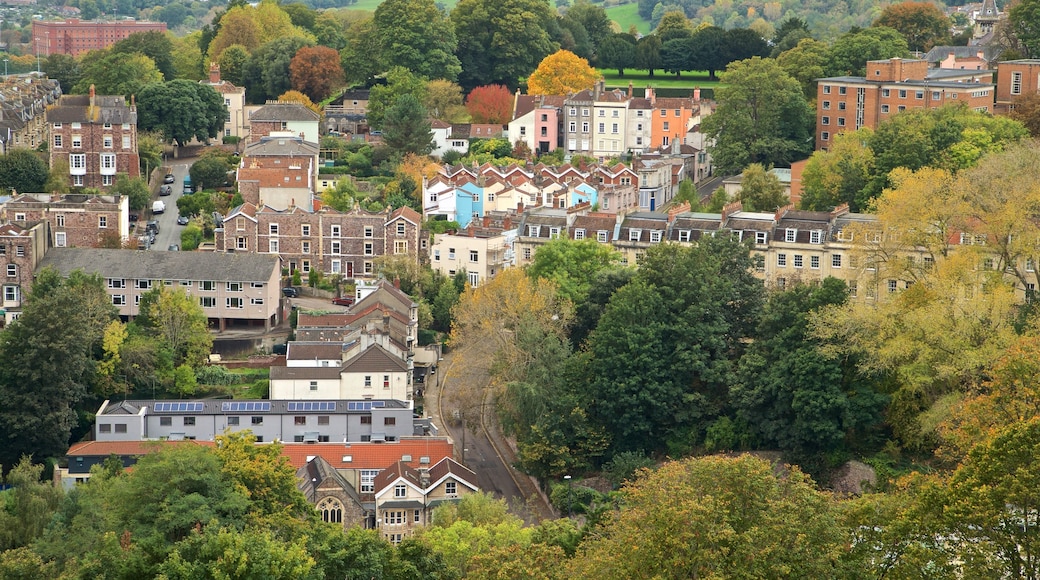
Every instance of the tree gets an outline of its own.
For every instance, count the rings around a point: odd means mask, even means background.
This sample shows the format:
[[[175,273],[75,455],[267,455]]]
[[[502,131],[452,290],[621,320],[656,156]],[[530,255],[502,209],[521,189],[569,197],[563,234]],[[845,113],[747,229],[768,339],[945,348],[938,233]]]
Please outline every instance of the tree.
[[[768,171],[760,164],[754,163],[747,166],[742,174],[741,189],[738,197],[746,211],[772,212],[788,204],[788,198],[784,193],[784,189],[778,177],[772,171]]]
[[[29,456],[23,456],[15,465],[9,466],[8,472],[5,479],[11,490],[0,493],[0,526],[0,552],[28,545],[42,534],[65,495],[60,486],[56,486],[47,481],[41,481],[44,468],[44,464],[33,464]]]
[[[1029,92],[1013,99],[1014,103],[1012,108],[1008,114],[1009,117],[1023,124],[1034,138],[1040,137],[1040,93],[1034,92]]]
[[[220,67],[221,79],[231,83],[237,86],[244,86],[244,77],[247,64],[250,55],[247,49],[241,44],[234,44],[229,46],[222,52],[217,65]]]
[[[55,53],[48,56],[43,65],[43,71],[49,78],[57,80],[63,91],[71,90],[79,81],[82,76],[82,71],[79,63],[75,58],[70,55]]]
[[[801,285],[771,294],[765,306],[755,340],[740,361],[740,379],[731,391],[733,403],[740,416],[754,431],[760,444],[785,452],[787,460],[816,471],[826,463],[825,456],[847,450],[851,444],[864,444],[865,434],[880,423],[884,398],[870,389],[866,381],[856,375],[854,362],[823,353],[818,342],[807,335],[809,313],[822,306],[845,304],[848,292],[843,281],[827,277],[820,286]]]
[[[114,194],[128,197],[130,210],[144,210],[150,200],[151,196],[147,183],[144,178],[138,177],[132,178],[125,174],[119,174],[115,182],[110,191]]]
[[[43,191],[58,194],[65,194],[70,192],[71,186],[71,180],[68,162],[64,159],[55,159],[51,166],[47,181],[44,185]]]
[[[188,364],[194,367],[201,364],[207,359],[212,347],[212,338],[208,330],[208,320],[199,303],[181,288],[169,289],[163,284],[142,295],[140,306],[141,314],[136,321],[143,327],[147,329],[173,353],[175,366]]]
[[[133,33],[110,47],[111,54],[130,54],[139,53],[151,59],[165,80],[173,80],[176,76],[172,55],[174,47],[172,41],[163,32],[155,31]]]
[[[617,69],[620,76],[624,76],[624,70],[635,66],[637,61],[636,50],[636,43],[633,37],[627,34],[611,34],[601,42],[597,50],[597,62],[600,67]]]
[[[0,189],[9,193],[13,190],[20,193],[43,192],[44,186],[48,179],[48,171],[47,164],[41,159],[39,155],[28,149],[16,148],[5,154],[0,156]]]
[[[182,79],[178,79],[165,83],[156,83],[145,86],[139,92],[138,104],[139,126],[145,131],[160,131],[166,139],[171,140],[182,146],[194,138],[203,141],[217,136],[223,128],[227,112],[223,100],[213,87],[203,84]]]
[[[906,40],[908,47],[911,51],[928,51],[934,46],[948,44],[950,37],[951,21],[941,9],[933,4],[926,2],[918,2],[907,1],[895,4],[891,4],[885,7],[878,18],[874,22],[874,26],[884,26],[897,30]]]
[[[688,39],[693,36],[694,31],[690,23],[685,14],[682,10],[673,10],[665,12],[653,33],[661,38],[662,45],[673,39]]]
[[[805,165],[802,180],[801,208],[813,211],[828,211],[843,203],[848,203],[851,212],[861,213],[867,210],[870,199],[868,186],[874,172],[874,152],[866,145],[873,133],[868,127],[852,132],[839,133],[835,136],[828,150],[815,152]]]
[[[181,232],[180,239],[182,251],[195,251],[202,242],[204,238],[204,234],[202,228],[196,223],[189,223]]]
[[[724,40],[727,62],[743,60],[757,56],[762,57],[768,57],[770,53],[770,48],[767,42],[756,32],[747,28],[734,28],[726,31]]]
[[[466,98],[466,108],[474,123],[494,123],[499,124],[506,123],[512,118],[513,96],[509,89],[503,85],[489,85],[474,88]]]
[[[208,77],[208,63],[206,70],[203,69],[203,54],[199,47],[199,38],[202,32],[196,31],[186,36],[172,39],[172,50],[170,58],[174,72],[174,78],[181,78],[200,81]]]
[[[690,70],[695,66],[693,62],[692,43],[691,39],[679,37],[671,39],[663,43],[660,53],[661,57],[661,66],[662,70],[669,73],[674,73],[678,79],[684,70]]]
[[[313,47],[305,46],[300,48],[290,62],[289,69],[293,88],[305,94],[313,101],[321,101],[328,97],[334,89],[342,85],[344,78],[343,72],[340,66],[338,52],[331,48],[319,46]]]
[[[207,188],[213,189],[224,185],[228,178],[228,173],[233,168],[224,160],[219,157],[210,155],[201,158],[190,166],[189,173],[192,183],[201,190]]]
[[[905,38],[896,30],[883,26],[874,27],[847,32],[836,40],[831,47],[829,61],[827,67],[827,76],[840,76],[844,75],[865,76],[866,61],[879,60],[897,57],[910,58],[910,52]]]
[[[346,39],[346,46],[340,50],[340,61],[347,84],[369,84],[378,75],[387,71],[389,67],[384,62],[381,54],[374,54],[372,48],[379,46],[378,30],[373,18],[368,18],[352,23],[347,30]]]
[[[466,110],[463,104],[461,87],[455,83],[444,79],[436,79],[428,82],[426,88],[426,97],[423,104],[433,118],[449,122],[461,122],[468,121]]]
[[[73,272],[66,280],[53,270],[46,269],[38,273],[31,292],[24,302],[22,315],[0,334],[0,354],[5,362],[0,369],[0,394],[6,402],[0,412],[0,464],[12,465],[24,455],[34,456],[41,459],[60,456],[67,449],[71,431],[78,421],[74,408],[86,397],[93,369],[91,353],[100,344],[105,327],[117,314],[99,276]]]
[[[724,173],[734,173],[750,163],[785,164],[807,155],[811,147],[812,113],[807,104],[801,87],[796,80],[787,75],[773,60],[757,58],[731,63],[722,77],[723,86],[716,88],[717,111],[703,120],[702,128],[715,142],[712,151],[717,168]]]
[[[809,27],[805,20],[797,17],[788,17],[781,22],[779,26],[775,29],[771,44],[775,47],[772,56],[775,57],[783,52],[792,48],[798,44],[804,39],[811,38]]]
[[[817,86],[816,79],[825,77],[825,69],[829,56],[829,49],[827,44],[807,37],[790,49],[781,53],[776,57],[777,63],[787,74],[799,81],[803,89],[806,99],[811,100],[815,98],[817,93]]]
[[[352,210],[359,196],[359,194],[352,179],[339,179],[335,188],[327,188],[321,195],[321,200],[323,204],[341,212],[346,212]]]
[[[647,35],[640,39],[636,45],[635,60],[634,66],[648,70],[649,77],[653,77],[655,70],[661,67],[660,53],[662,45],[660,38],[655,35]]]
[[[260,46],[252,52],[244,73],[244,83],[249,100],[254,103],[262,103],[292,89],[290,67],[292,59],[301,48],[314,45],[308,38],[296,36],[278,38]]]
[[[396,154],[402,156],[408,153],[423,155],[428,154],[433,148],[431,126],[427,117],[426,112],[419,100],[412,94],[406,94],[397,98],[396,103],[386,111],[382,125],[384,142],[388,148]]]
[[[278,96],[277,99],[279,102],[296,103],[303,105],[320,116],[322,115],[322,108],[314,103],[307,95],[295,90],[290,90]]]
[[[581,304],[587,296],[592,282],[599,272],[610,269],[620,263],[620,254],[608,246],[598,243],[594,240],[577,241],[561,238],[540,247],[527,271],[530,276],[547,280],[554,283],[560,296],[571,301],[575,305]]]
[[[542,60],[538,67],[528,78],[528,93],[538,95],[564,95],[590,89],[603,76],[589,65],[587,60],[580,58],[570,51],[560,50]]]
[[[375,9],[374,18],[381,54],[388,67],[400,66],[419,76],[431,79],[445,79],[453,82],[461,71],[460,59],[455,55],[457,45],[456,34],[448,17],[437,6],[433,0],[385,0]]]
[[[1040,3],[1035,0],[1022,0],[1010,6],[1007,11],[1007,21],[1009,30],[1028,53],[1023,56],[1035,57],[1040,55],[1040,28],[1037,24],[1040,20]]]
[[[837,575],[837,560],[845,549],[845,537],[836,520],[837,510],[830,496],[816,490],[812,481],[794,467],[779,477],[768,462],[745,455],[737,458],[713,457],[693,458],[670,462],[655,471],[647,473],[624,488],[622,508],[604,523],[601,532],[585,539],[568,565],[567,576],[588,579],[612,577],[676,578],[768,577],[776,575],[799,577],[829,577]]]
[[[564,19],[577,23],[586,33],[590,47],[594,56],[598,57],[603,41],[613,34],[612,21],[602,5],[595,4],[588,0],[578,0],[564,12]]]
[[[142,88],[149,84],[163,82],[162,74],[150,58],[141,54],[122,54],[103,51],[93,51],[82,58],[81,64],[83,75],[70,92],[78,94],[87,94],[92,85],[98,95],[122,95],[126,97],[139,93]]]
[[[735,360],[743,350],[743,338],[751,335],[762,298],[762,285],[750,275],[754,266],[747,247],[730,238],[702,238],[695,247],[663,245],[649,248],[633,281],[613,292],[596,327],[587,340],[592,359],[589,368],[588,411],[594,423],[604,426],[613,441],[613,452],[667,450],[677,454],[688,448],[725,406]]]
[[[371,91],[369,103],[366,115],[370,126],[376,129],[382,129],[383,122],[386,111],[390,109],[402,95],[408,94],[413,95],[420,104],[426,99],[426,89],[427,85],[425,79],[416,76],[406,69],[399,67],[395,67],[386,73],[386,84],[373,87]]]
[[[457,53],[462,67],[458,81],[465,91],[481,85],[501,84],[513,89],[517,87],[521,78],[528,76],[545,57],[557,49],[547,32],[554,21],[553,12],[546,0],[461,0],[450,13],[458,41]]]

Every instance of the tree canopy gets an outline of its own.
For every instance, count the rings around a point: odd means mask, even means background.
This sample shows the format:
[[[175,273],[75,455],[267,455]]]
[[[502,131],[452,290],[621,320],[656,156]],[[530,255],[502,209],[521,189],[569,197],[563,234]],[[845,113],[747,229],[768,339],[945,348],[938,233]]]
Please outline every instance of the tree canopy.
[[[590,89],[603,76],[588,64],[588,61],[567,50],[560,50],[546,57],[528,79],[528,93],[538,95],[564,95]]]
[[[194,138],[204,141],[218,136],[224,127],[227,110],[222,97],[211,86],[178,78],[167,83],[154,83],[143,87],[138,94],[138,124],[141,129],[147,131],[158,131],[167,139],[173,141],[182,146]]]

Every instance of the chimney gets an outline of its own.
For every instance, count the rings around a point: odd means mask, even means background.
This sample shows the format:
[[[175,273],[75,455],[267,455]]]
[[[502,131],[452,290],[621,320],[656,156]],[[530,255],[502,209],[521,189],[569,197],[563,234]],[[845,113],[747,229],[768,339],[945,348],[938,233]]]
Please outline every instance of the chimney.
[[[209,82],[212,84],[219,84],[221,81],[219,64],[215,62],[212,62],[209,71]]]
[[[652,87],[647,86],[645,90],[645,98],[649,100],[651,106],[655,105],[656,101],[656,96],[654,91]]]
[[[786,205],[788,206],[781,207],[777,209],[774,215],[774,219],[778,221],[789,211],[795,209],[795,206],[792,204]]]
[[[847,202],[842,204],[835,207],[830,213],[831,220],[833,219],[846,214],[849,213],[849,205]]]
[[[396,276],[393,282],[395,289],[396,289],[400,290],[400,278]]]
[[[485,228],[489,227],[490,223],[490,216],[485,215],[482,219],[482,223]]]
[[[517,215],[522,215],[524,211],[524,204],[522,201],[518,201],[517,206]]]
[[[628,88],[627,97],[630,99],[632,97],[633,89],[633,83],[630,81]]]
[[[88,118],[93,119],[93,112],[95,105],[95,100],[96,94],[95,85],[91,84],[89,88],[89,107]]]
[[[693,98],[695,102],[699,102],[701,99],[701,92],[699,87],[695,87],[694,91],[693,92]]]
[[[724,221],[731,215],[737,212],[742,211],[742,202],[738,201],[731,203],[725,205],[722,211],[721,220]]]

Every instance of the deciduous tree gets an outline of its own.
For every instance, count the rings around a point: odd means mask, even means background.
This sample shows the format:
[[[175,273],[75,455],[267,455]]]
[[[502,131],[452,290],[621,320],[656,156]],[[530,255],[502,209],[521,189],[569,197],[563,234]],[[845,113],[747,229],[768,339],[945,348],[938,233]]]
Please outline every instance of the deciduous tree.
[[[817,93],[817,84],[815,79],[825,77],[825,69],[829,56],[829,49],[827,44],[811,38],[804,38],[797,45],[781,53],[776,57],[777,63],[785,72],[797,80],[802,86],[806,99],[813,100]]]
[[[874,153],[867,145],[873,132],[868,127],[856,131],[841,133],[835,136],[828,150],[815,152],[806,164],[802,178],[802,193],[800,205],[802,209],[817,211],[828,211],[843,203],[848,203],[850,211],[860,213],[866,211],[870,201],[869,184],[874,172]]]
[[[164,285],[159,285],[143,295],[140,304],[140,315],[136,321],[143,327],[148,329],[173,352],[175,366],[186,363],[196,367],[206,360],[212,349],[212,338],[208,330],[208,320],[199,303],[180,288],[170,289]]]
[[[950,30],[952,25],[950,20],[940,8],[930,2],[918,2],[906,1],[886,6],[874,23],[875,26],[885,26],[896,30],[901,33],[907,42],[908,48],[912,51],[928,51],[934,46],[948,43],[950,38]]]
[[[454,28],[445,13],[440,10],[433,0],[385,0],[375,9],[374,17],[381,53],[386,65],[390,67],[399,66],[407,69],[417,75],[432,79],[445,79],[453,82],[461,71],[461,64],[455,54],[458,45]]]
[[[597,50],[596,61],[599,67],[617,69],[619,75],[623,76],[625,68],[633,68],[636,64],[636,41],[630,34],[610,34],[603,39]]]
[[[112,45],[110,52],[114,54],[143,54],[151,59],[166,81],[173,80],[176,76],[172,55],[174,46],[171,40],[162,32],[151,31],[132,34]]]
[[[139,93],[142,87],[152,83],[162,83],[163,77],[151,59],[141,54],[121,54],[96,51],[85,56],[81,63],[83,74],[79,81],[70,92],[77,94],[86,94],[93,84],[97,95],[122,95],[126,97]]]
[[[370,126],[381,130],[386,111],[394,105],[398,98],[406,94],[412,94],[420,104],[425,100],[427,84],[425,79],[417,76],[402,67],[394,67],[386,73],[386,84],[373,87],[370,94],[370,98],[366,116]]]
[[[463,68],[458,81],[465,91],[481,85],[501,84],[513,89],[517,87],[521,78],[529,75],[545,57],[558,49],[547,31],[554,23],[554,14],[547,0],[461,0],[450,13],[459,44],[456,52]]]
[[[48,178],[48,170],[46,162],[37,154],[26,148],[15,148],[0,157],[0,189],[9,193],[13,190],[19,193],[43,192],[45,184]]]
[[[444,79],[435,79],[428,82],[426,88],[426,97],[423,104],[432,117],[450,123],[467,121],[467,111],[463,104],[461,87],[455,83]]]
[[[331,48],[320,46],[309,47],[305,46],[299,49],[290,62],[289,69],[293,88],[305,94],[313,101],[322,101],[331,94],[332,90],[342,85],[344,81],[343,72],[340,65],[338,52]]]
[[[761,164],[753,163],[748,166],[742,174],[741,189],[738,197],[746,211],[772,212],[786,205],[788,200],[783,187],[778,177],[772,172],[765,169]]]
[[[1040,26],[1036,23],[1040,22],[1040,3],[1036,0],[1023,0],[1010,5],[1007,11],[1007,18],[1008,28],[1027,53],[1023,56],[1035,57],[1040,56]]]
[[[883,26],[875,26],[870,28],[847,32],[836,40],[832,45],[827,70],[827,76],[840,76],[844,75],[865,76],[866,61],[871,60],[879,60],[897,57],[908,58],[910,54],[906,40],[897,30]]]
[[[528,93],[538,95],[564,95],[592,88],[597,81],[602,78],[601,74],[589,65],[588,61],[579,57],[570,51],[560,50],[542,60],[538,67],[528,78]]]
[[[599,243],[594,240],[577,241],[561,238],[540,247],[527,271],[530,276],[551,281],[556,285],[559,295],[577,305],[582,303],[587,296],[592,282],[601,271],[613,268],[620,263],[620,254],[608,246]]]
[[[506,123],[512,118],[513,96],[509,89],[503,85],[489,85],[474,88],[466,98],[466,107],[474,123]]]
[[[286,36],[277,38],[253,50],[246,66],[244,81],[247,97],[252,103],[263,103],[291,89],[291,81],[290,64],[292,59],[300,49],[315,44],[309,38],[298,36]]]
[[[143,130],[161,132],[166,139],[173,141],[182,146],[194,138],[203,141],[218,136],[223,128],[227,112],[223,100],[213,87],[184,79],[177,79],[166,83],[156,83],[145,86],[138,94],[139,125]]]

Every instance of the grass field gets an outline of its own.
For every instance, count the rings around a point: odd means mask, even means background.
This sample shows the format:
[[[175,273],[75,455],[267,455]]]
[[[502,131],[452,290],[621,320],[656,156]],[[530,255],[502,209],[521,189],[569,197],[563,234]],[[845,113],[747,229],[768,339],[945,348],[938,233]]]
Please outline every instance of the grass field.
[[[638,15],[638,3],[631,3],[610,7],[605,10],[609,18],[618,23],[621,32],[628,32],[633,24],[639,32],[644,35],[650,33],[650,23]]]
[[[680,78],[676,79],[675,75],[656,71],[654,76],[650,77],[647,71],[641,70],[626,69],[623,77],[619,76],[616,69],[599,69],[604,76],[606,87],[627,87],[629,83],[636,87],[645,87],[649,85],[658,88],[692,89],[696,88],[707,89],[719,86],[719,81],[710,80],[707,71],[683,72]]]

